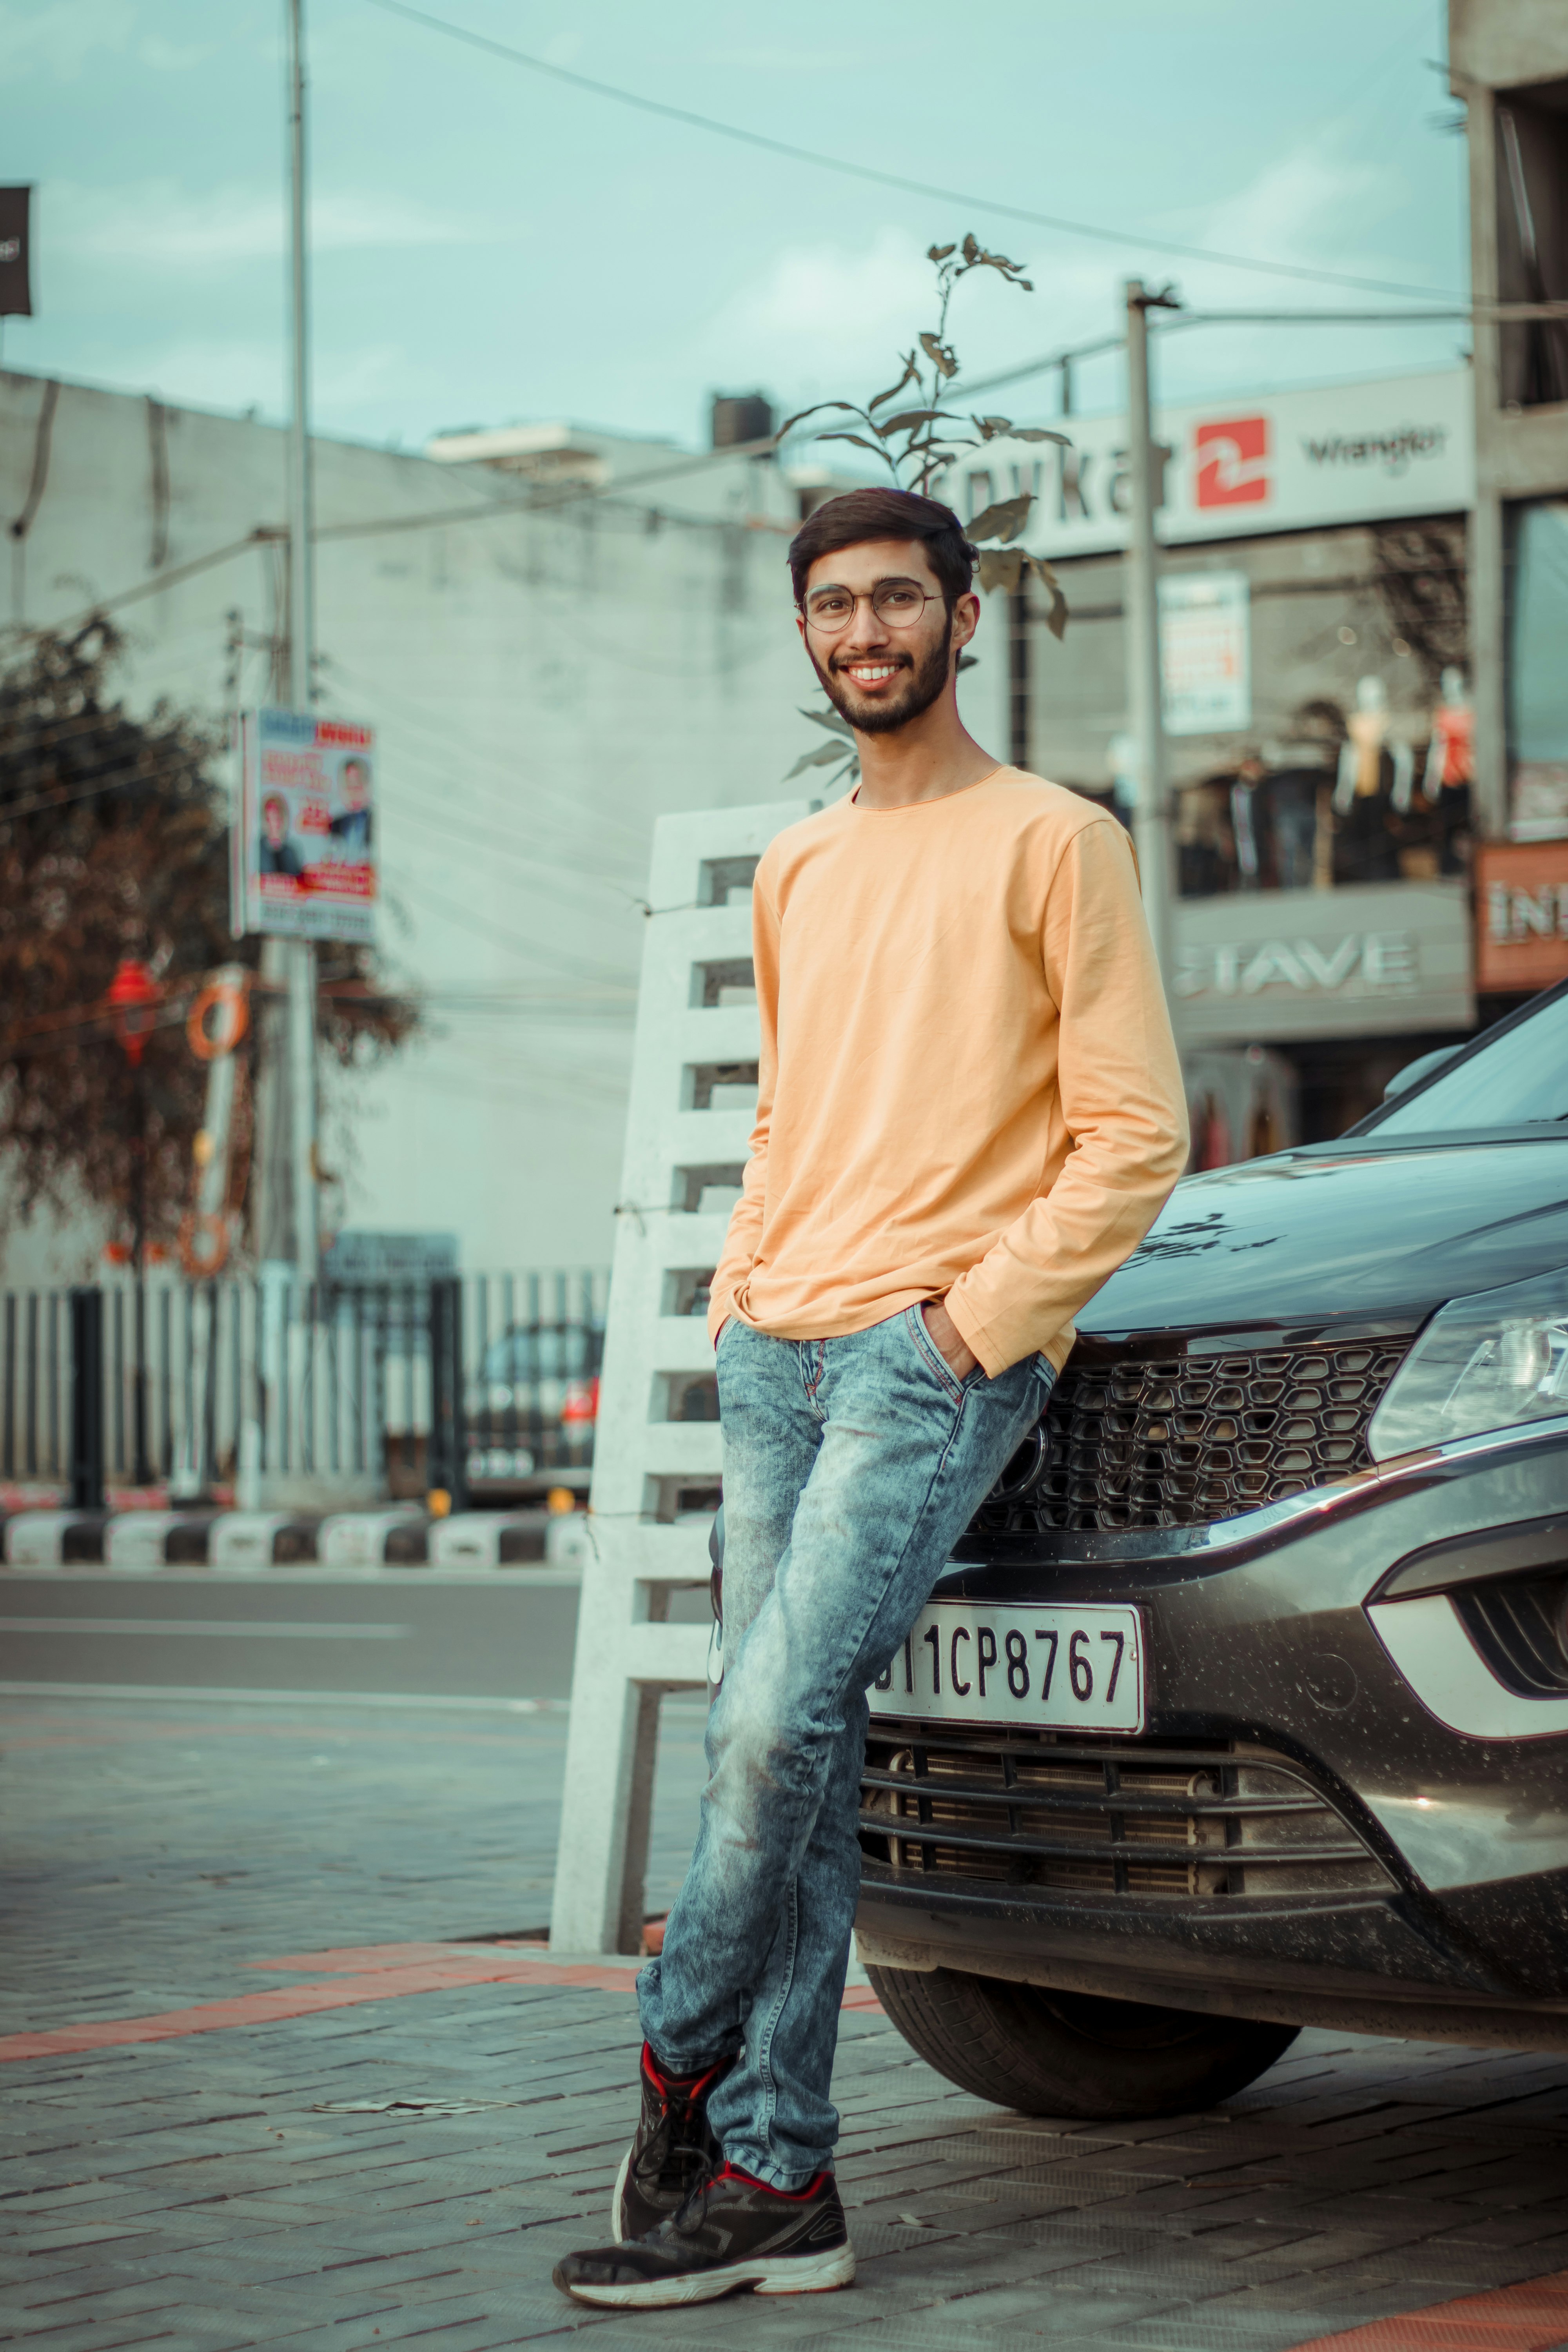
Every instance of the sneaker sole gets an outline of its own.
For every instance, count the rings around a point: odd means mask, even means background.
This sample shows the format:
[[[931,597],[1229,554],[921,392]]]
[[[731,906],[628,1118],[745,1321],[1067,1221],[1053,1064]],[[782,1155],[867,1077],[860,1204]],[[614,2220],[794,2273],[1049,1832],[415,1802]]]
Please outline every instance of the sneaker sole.
[[[626,2242],[623,2223],[623,2201],[632,2163],[633,2146],[629,2145],[619,2168],[613,2192],[611,2215],[613,2242],[618,2245]]]
[[[830,2291],[853,2284],[856,2275],[856,2257],[848,2243],[815,2256],[770,2258],[665,2279],[615,2285],[566,2284],[563,2290],[575,2299],[599,2306],[617,2308],[650,2308],[679,2306],[717,2299],[744,2286],[761,2294],[788,2294]]]

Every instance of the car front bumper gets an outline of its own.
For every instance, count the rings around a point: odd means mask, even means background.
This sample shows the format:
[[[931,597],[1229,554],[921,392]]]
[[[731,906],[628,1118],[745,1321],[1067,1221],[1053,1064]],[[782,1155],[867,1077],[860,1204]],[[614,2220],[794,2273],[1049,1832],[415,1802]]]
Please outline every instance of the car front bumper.
[[[1208,1756],[1268,1761],[1318,1795],[1366,1858],[1342,1892],[1275,1892],[1265,1875],[1192,1873],[1185,1894],[1021,1883],[1016,1869],[976,1876],[933,1838],[867,1838],[858,1926],[862,1955],[875,1965],[950,1968],[1232,2014],[1568,2050],[1568,1697],[1527,1698],[1505,1689],[1464,1636],[1448,1601],[1381,1600],[1393,1570],[1424,1548],[1463,1535],[1483,1561],[1488,1538],[1568,1505],[1568,1421],[1432,1450],[1366,1476],[1205,1528],[1104,1534],[971,1538],[938,1591],[979,1602],[1133,1602],[1143,1613],[1149,1680],[1146,1735],[1096,1743],[1097,1753],[1160,1764],[1162,1745],[1194,1743]],[[875,1741],[940,1742],[938,1728],[877,1717]]]

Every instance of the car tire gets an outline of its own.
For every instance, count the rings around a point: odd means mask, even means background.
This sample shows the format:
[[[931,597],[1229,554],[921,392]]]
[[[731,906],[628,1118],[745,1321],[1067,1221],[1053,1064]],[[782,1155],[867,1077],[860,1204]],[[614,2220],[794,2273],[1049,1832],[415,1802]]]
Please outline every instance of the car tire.
[[[1151,2117],[1206,2108],[1242,2089],[1271,2066],[1295,2039],[1299,2029],[1041,1988],[945,1969],[925,1972],[868,1967],[868,1974],[889,2020],[920,2056],[957,2086],[1015,2111],[1087,2121]]]

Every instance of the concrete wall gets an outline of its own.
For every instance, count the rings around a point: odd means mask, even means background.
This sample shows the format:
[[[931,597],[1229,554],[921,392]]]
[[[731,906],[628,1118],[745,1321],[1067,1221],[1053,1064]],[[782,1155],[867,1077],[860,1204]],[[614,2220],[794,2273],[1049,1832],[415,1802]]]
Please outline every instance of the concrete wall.
[[[1568,16],[1560,0],[1448,0],[1448,57],[1450,72],[1457,85],[1466,79],[1497,89],[1568,75]]]
[[[319,707],[377,728],[385,963],[427,1002],[426,1035],[390,1065],[329,1081],[322,1157],[345,1179],[339,1222],[363,1228],[457,1230],[468,1268],[609,1262],[652,823],[662,813],[768,801],[798,755],[823,739],[797,715],[816,689],[794,628],[784,557],[796,503],[773,464],[732,457],[684,473],[680,450],[593,436],[613,477],[605,495],[530,512],[517,476],[338,442],[317,444]],[[115,611],[131,641],[124,690],[138,709],[165,696],[218,723],[236,705],[272,698],[270,646],[281,631],[282,547],[249,540],[284,521],[283,436],[259,424],[67,384],[57,394],[42,499],[0,585],[13,624],[55,624],[131,590],[152,589]],[[39,379],[0,373],[0,515],[21,515],[37,460],[46,387]],[[14,1237],[0,1272],[11,1282],[84,1272],[102,1235],[37,1226]],[[970,722],[1005,756],[1006,653],[1001,613],[983,624],[980,666],[964,679]],[[166,447],[167,503],[161,509],[155,436]]]

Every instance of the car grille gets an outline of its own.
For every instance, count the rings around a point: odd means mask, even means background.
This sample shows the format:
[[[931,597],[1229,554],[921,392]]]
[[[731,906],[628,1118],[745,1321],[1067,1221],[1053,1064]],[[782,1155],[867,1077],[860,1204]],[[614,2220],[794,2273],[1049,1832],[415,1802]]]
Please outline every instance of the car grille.
[[[1499,1678],[1514,1692],[1529,1697],[1559,1696],[1568,1692],[1568,1575],[1560,1570],[1545,1576],[1500,1579],[1456,1591],[1450,1596],[1473,1642]]]
[[[1225,1742],[1098,1741],[1047,1733],[963,1731],[878,1718],[871,1727],[861,1792],[860,1839],[866,1876],[882,1883],[993,1885],[1067,1894],[1228,1901],[1289,1895],[1385,1891],[1394,1882],[1352,1827],[1294,1767],[1268,1750]]]
[[[1371,1467],[1367,1428],[1408,1340],[1170,1359],[1070,1361],[1053,1390],[1046,1419],[1050,1446],[1049,1468],[1034,1491],[1017,1499],[988,1496],[971,1526],[973,1532],[1117,1529],[1202,1525]]]

